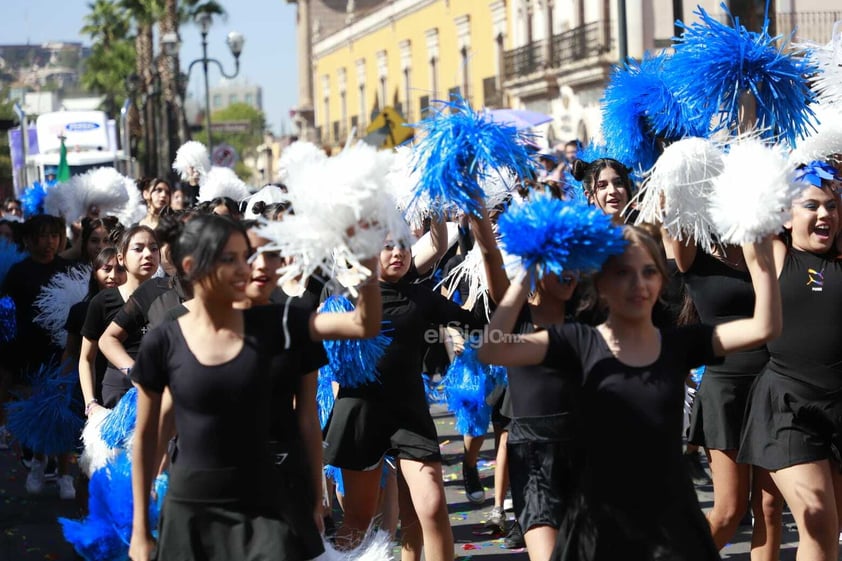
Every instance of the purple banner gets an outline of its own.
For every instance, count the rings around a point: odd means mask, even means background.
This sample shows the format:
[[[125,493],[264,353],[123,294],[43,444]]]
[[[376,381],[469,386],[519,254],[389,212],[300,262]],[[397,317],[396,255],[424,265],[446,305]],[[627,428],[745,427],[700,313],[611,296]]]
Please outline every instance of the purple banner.
[[[8,131],[12,166],[13,182],[15,193],[19,193],[23,191],[27,185],[23,185],[23,179],[24,157],[21,131],[19,127]],[[29,136],[29,150],[28,155],[39,153],[37,131],[35,126],[31,126],[28,130]]]

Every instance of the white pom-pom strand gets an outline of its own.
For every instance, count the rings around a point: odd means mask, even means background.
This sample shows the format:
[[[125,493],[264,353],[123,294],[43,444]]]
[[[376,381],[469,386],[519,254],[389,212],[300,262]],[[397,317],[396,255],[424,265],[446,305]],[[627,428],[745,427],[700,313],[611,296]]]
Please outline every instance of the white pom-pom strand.
[[[825,104],[814,105],[814,111],[819,122],[814,133],[807,137],[800,139],[788,158],[793,168],[818,160],[826,160],[839,157],[842,152],[842,104],[836,106]]]
[[[251,194],[247,186],[236,174],[233,170],[223,167],[213,166],[200,183],[199,201],[202,202],[210,201],[217,198],[226,197],[238,202],[250,196]]]
[[[723,159],[724,164],[723,171],[714,181],[713,194],[710,201],[710,215],[722,242],[738,245],[757,242],[769,235],[779,233],[790,216],[790,210],[793,198],[798,194],[800,187],[792,182],[793,174],[786,158],[778,147],[768,147],[755,139],[734,144]]]
[[[211,168],[211,164],[207,149],[204,144],[196,141],[188,141],[177,150],[175,159],[172,166],[174,171],[178,172],[182,181],[189,181],[191,178],[191,168],[198,172],[200,177],[208,173]]]
[[[91,271],[91,266],[72,267],[65,272],[56,273],[42,289],[34,303],[35,308],[39,311],[32,321],[50,333],[52,341],[62,349],[66,347],[67,333],[65,326],[71,306],[80,302],[87,296]]]

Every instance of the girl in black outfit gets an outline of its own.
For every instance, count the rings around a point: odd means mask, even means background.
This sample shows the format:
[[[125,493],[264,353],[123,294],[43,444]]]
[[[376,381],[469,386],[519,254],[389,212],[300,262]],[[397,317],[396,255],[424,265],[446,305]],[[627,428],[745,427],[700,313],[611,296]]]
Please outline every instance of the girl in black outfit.
[[[629,170],[619,161],[609,158],[601,158],[589,163],[582,160],[575,160],[572,167],[571,173],[576,180],[581,181],[589,203],[600,208],[604,213],[611,216],[616,224],[633,223],[634,219],[627,207],[631,199],[633,188]]]
[[[798,559],[822,561],[838,559],[839,515],[842,511],[842,476],[839,468],[842,427],[842,326],[836,317],[842,306],[842,263],[835,243],[840,232],[838,197],[833,188],[838,182],[823,180],[804,190],[793,203],[789,244],[776,239],[774,249],[783,306],[784,327],[781,336],[767,344],[771,362],[753,385],[738,460],[767,469],[792,513],[799,531]]]
[[[189,312],[150,331],[144,338],[131,375],[138,389],[137,421],[133,451],[134,520],[129,556],[135,561],[147,561],[152,556],[153,542],[148,522],[150,491],[157,460],[158,423],[162,392],[168,387],[172,395],[178,440],[177,454],[172,460],[169,488],[160,521],[156,558],[165,560],[308,559],[321,553],[316,523],[322,518],[318,491],[309,504],[305,500],[308,489],[299,481],[321,469],[321,461],[309,465],[310,474],[301,473],[306,467],[283,468],[287,458],[271,446],[272,423],[281,417],[290,421],[283,427],[292,439],[301,428],[294,425],[293,396],[299,383],[315,386],[316,364],[306,360],[322,338],[368,338],[380,331],[380,293],[376,283],[364,283],[356,311],[344,314],[316,314],[291,306],[261,306],[245,310],[234,309],[233,303],[243,300],[251,271],[248,262],[250,250],[243,227],[220,216],[200,216],[188,222],[173,249],[174,260],[183,278],[192,285],[194,295]],[[315,404],[310,410],[318,427]]]
[[[568,503],[553,558],[568,560],[717,560],[719,556],[681,460],[681,433],[684,378],[688,369],[741,349],[754,347],[774,336],[781,329],[780,299],[774,275],[770,241],[745,248],[757,298],[753,317],[715,326],[700,325],[660,330],[652,323],[652,309],[667,281],[667,270],[657,243],[640,229],[626,226],[624,236],[630,244],[622,255],[610,258],[594,278],[594,285],[607,310],[607,320],[596,327],[569,323],[536,333],[521,335],[514,342],[499,336],[490,337],[479,351],[481,361],[515,367],[542,364],[577,384],[577,465],[573,486],[577,500]],[[511,333],[528,294],[529,280],[525,278],[510,288],[491,321],[490,332]],[[640,459],[627,465],[626,477],[617,478],[616,457],[635,457]]]

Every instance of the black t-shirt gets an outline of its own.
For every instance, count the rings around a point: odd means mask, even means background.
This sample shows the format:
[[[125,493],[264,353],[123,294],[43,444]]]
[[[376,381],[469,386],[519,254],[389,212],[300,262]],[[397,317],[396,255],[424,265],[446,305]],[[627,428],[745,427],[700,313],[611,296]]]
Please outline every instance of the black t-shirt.
[[[587,478],[594,485],[586,492],[598,500],[628,504],[652,502],[668,491],[668,481],[675,481],[676,474],[685,474],[681,462],[681,433],[686,373],[692,368],[711,362],[715,356],[712,345],[713,328],[704,324],[661,330],[661,353],[652,365],[637,367],[624,364],[615,357],[596,328],[580,324],[565,324],[549,328],[549,344],[543,365],[581,384],[577,407],[581,420],[582,433],[577,440],[585,451]],[[617,458],[637,458],[641,460],[623,463],[623,477],[618,477]]]
[[[156,277],[146,281],[137,288],[123,307],[112,320],[127,332],[143,332],[156,326],[170,319],[169,311],[179,306],[185,299],[184,291],[176,279],[171,277]]]
[[[298,439],[292,398],[302,375],[325,363],[324,354],[321,364],[304,363],[301,352],[305,349],[310,357],[315,356],[314,344],[309,338],[309,312],[293,306],[262,306],[243,311],[245,333],[242,350],[231,360],[218,365],[208,366],[199,363],[187,345],[178,321],[166,322],[149,332],[143,340],[132,373],[132,380],[150,391],[161,392],[168,386],[173,396],[179,451],[177,462],[186,467],[205,468],[249,466],[265,457],[267,440],[293,441]]]
[[[383,314],[383,332],[393,339],[377,366],[380,381],[353,388],[340,388],[339,397],[352,396],[383,400],[393,406],[427,410],[426,394],[421,374],[422,357],[427,343],[438,337],[438,328],[430,332],[430,338],[424,335],[432,326],[448,325],[464,329],[478,329],[486,323],[483,311],[478,308],[475,314],[466,310],[423,285],[402,281],[398,283],[380,282]]]
[[[573,412],[578,399],[579,381],[572,377],[564,375],[556,369],[541,365],[508,368],[508,389],[514,418],[535,417]],[[525,305],[518,318],[514,332],[520,334],[536,333],[528,304]]]
[[[64,327],[68,334],[80,336],[86,317],[90,299],[87,298],[75,304],[70,308],[66,322]]]
[[[685,286],[696,308],[701,322],[710,325],[717,325],[738,319],[753,317],[755,296],[749,273],[737,270],[705,252],[702,248],[697,248],[696,254],[693,264],[683,275]],[[769,356],[765,346],[731,354],[710,365],[710,371],[730,374],[754,376],[760,372],[767,363]]]
[[[102,289],[90,302],[85,322],[81,334],[89,340],[98,341],[110,323],[123,308],[125,303],[117,287]],[[127,354],[132,358],[136,356],[144,332],[143,328],[127,332],[127,337],[123,342],[123,346]],[[109,362],[109,366],[116,368],[120,367]]]
[[[43,288],[56,273],[66,271],[73,263],[63,258],[57,257],[47,264],[39,263],[28,257],[11,267],[3,283],[0,293],[11,297],[15,304],[17,332],[15,338],[4,346],[3,361],[6,366],[13,370],[24,368],[35,368],[39,365],[52,360],[57,360],[63,351],[55,345],[49,332],[33,321],[39,310],[35,308],[34,303]]]
[[[771,361],[770,366],[777,372],[829,391],[836,391],[842,388],[842,324],[837,317],[842,307],[842,262],[825,255],[817,255],[790,248],[779,278],[782,299],[783,329],[780,336],[768,343]]]

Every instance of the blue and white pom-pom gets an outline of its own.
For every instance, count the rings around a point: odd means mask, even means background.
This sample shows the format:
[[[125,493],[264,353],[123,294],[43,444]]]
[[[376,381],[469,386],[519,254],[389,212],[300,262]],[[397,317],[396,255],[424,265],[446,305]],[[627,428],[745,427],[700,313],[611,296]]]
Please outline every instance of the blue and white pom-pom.
[[[495,382],[491,377],[491,367],[480,362],[477,358],[476,350],[472,345],[466,344],[462,353],[456,356],[448,368],[443,381],[444,393],[449,410],[454,414],[456,421],[455,428],[461,435],[480,436],[486,433],[491,417],[491,407],[487,402],[487,398],[495,386]]]
[[[196,141],[188,141],[178,148],[172,167],[179,174],[181,181],[189,181],[191,178],[190,167],[199,173],[200,178],[208,173],[211,168],[211,164],[207,148],[204,144]]]
[[[25,189],[20,198],[23,212],[25,217],[28,218],[44,213],[44,203],[48,192],[55,186],[51,184],[46,184],[37,181]]]
[[[536,194],[523,204],[513,205],[498,219],[498,227],[506,252],[520,258],[524,268],[529,271],[535,270],[539,278],[549,273],[558,274],[568,270],[587,271],[598,270],[610,256],[622,253],[626,245],[621,228],[613,225],[610,217],[597,208],[573,202],[562,201],[542,194]]]
[[[737,245],[758,242],[767,236],[779,233],[790,216],[790,210],[793,199],[804,187],[793,182],[793,171],[779,147],[770,147],[755,139],[734,143],[723,159],[723,171],[713,182],[714,187],[710,202],[710,215],[721,242]]]
[[[661,223],[673,239],[697,243],[703,248],[711,247],[715,231],[709,212],[709,202],[713,189],[713,180],[723,172],[723,152],[712,142],[702,138],[686,138],[668,146],[664,151],[649,174],[639,195],[637,223]]]
[[[756,128],[764,138],[784,141],[793,147],[797,138],[808,135],[815,122],[810,105],[816,97],[809,88],[805,76],[815,74],[815,69],[809,61],[791,50],[784,53],[785,45],[775,46],[779,38],[770,37],[767,18],[760,33],[749,31],[732,16],[724,4],[720,5],[733,22],[733,26],[721,23],[700,7],[696,12],[700,21],[688,25],[680,24],[685,31],[675,44],[675,52],[666,70],[664,77],[683,104],[696,114],[705,115],[704,120],[715,123],[714,129],[723,128],[730,132],[737,132],[740,124],[741,96],[750,91],[756,102]]]
[[[133,387],[126,392],[115,406],[104,419],[100,428],[102,438],[106,445],[112,448],[120,448],[129,449],[134,432],[136,422],[137,406],[137,389]]]
[[[11,341],[16,337],[17,330],[16,311],[16,307],[14,302],[10,296],[0,297],[0,343]]]
[[[661,151],[660,142],[664,140],[673,140],[687,136],[707,136],[709,121],[704,120],[703,116],[692,112],[692,107],[681,103],[664,78],[664,67],[670,64],[668,57],[662,54],[657,56],[645,55],[641,63],[629,58],[623,67],[615,67],[602,100],[602,133],[608,152],[630,169],[641,171],[649,170],[653,166]]]
[[[122,561],[128,559],[128,551],[132,528],[133,506],[131,471],[131,463],[128,454],[121,453],[105,466],[93,473],[89,482],[88,515],[84,520],[75,520],[64,518],[58,518],[66,541],[72,545],[77,553],[87,561]],[[154,483],[153,496],[150,502],[150,526],[156,528],[164,497],[168,487],[168,477],[164,475],[157,478]]]
[[[823,103],[814,106],[814,111],[819,122],[815,131],[805,138],[800,138],[789,156],[790,166],[796,167],[818,160],[838,159],[842,153],[842,104],[832,105]]]
[[[104,408],[94,408],[87,417],[82,433],[81,438],[83,449],[78,461],[81,471],[90,478],[94,472],[102,468],[118,454],[120,450],[108,446],[102,438],[101,430],[102,424],[111,410]]]
[[[20,444],[40,454],[54,455],[73,451],[78,443],[84,422],[79,413],[84,407],[75,395],[75,389],[78,384],[78,375],[75,370],[64,374],[60,365],[52,365],[42,365],[33,377],[31,394],[6,404],[8,430]]]
[[[342,339],[338,340],[324,340],[323,344],[329,361],[321,370],[331,381],[337,382],[340,386],[352,388],[379,381],[379,375],[377,371],[377,365],[391,342],[391,338],[381,333],[372,338],[359,340]],[[346,297],[334,295],[325,300],[320,310],[321,313],[349,312],[355,310],[353,305]]]
[[[233,170],[223,167],[214,166],[201,178],[198,198],[199,202],[204,202],[211,201],[217,198],[226,197],[238,202],[249,197],[251,193],[246,183],[239,178]]]
[[[32,321],[50,334],[53,342],[62,349],[66,347],[67,333],[65,327],[69,312],[72,306],[82,301],[88,294],[91,271],[91,267],[87,265],[67,269],[67,271],[54,274],[47,285],[43,287],[35,301],[34,306],[39,312]]]
[[[473,110],[465,100],[459,98],[449,103],[444,103],[437,113],[414,125],[421,133],[421,139],[414,147],[414,168],[419,172],[421,177],[416,194],[416,198],[429,200],[437,212],[455,208],[470,214],[479,211],[479,201],[485,198],[482,183],[482,179],[507,167],[516,177],[527,177],[533,165],[525,142],[526,138],[514,125],[497,123],[484,113]]]

